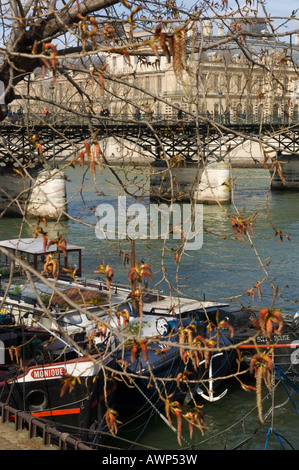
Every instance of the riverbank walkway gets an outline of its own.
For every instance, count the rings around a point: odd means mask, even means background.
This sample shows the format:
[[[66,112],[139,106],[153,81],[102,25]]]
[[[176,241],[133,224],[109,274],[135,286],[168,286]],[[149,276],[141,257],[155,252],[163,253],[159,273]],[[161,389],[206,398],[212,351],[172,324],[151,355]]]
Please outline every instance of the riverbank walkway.
[[[15,430],[15,426],[14,423],[0,423],[0,451],[23,450],[40,450],[38,451],[46,450],[59,450],[58,446],[52,444],[48,445],[44,445],[42,437],[29,438],[28,430],[25,429]]]
[[[0,450],[89,450],[93,450],[90,446],[66,433],[61,432],[45,423],[38,420],[31,415],[19,410],[13,408],[7,404],[0,402],[0,414],[1,418],[0,425]]]

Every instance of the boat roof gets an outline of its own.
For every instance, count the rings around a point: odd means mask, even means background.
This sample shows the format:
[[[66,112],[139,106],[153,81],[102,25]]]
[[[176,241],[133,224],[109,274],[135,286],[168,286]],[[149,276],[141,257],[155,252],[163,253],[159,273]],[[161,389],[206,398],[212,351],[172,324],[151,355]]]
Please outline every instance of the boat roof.
[[[55,252],[57,249],[56,245],[52,245],[44,251],[43,238],[21,238],[19,239],[12,239],[0,241],[0,246],[9,249],[13,249],[13,250],[17,249],[18,251],[25,252],[29,254],[42,254],[46,253]],[[84,249],[84,247],[74,245],[67,243],[67,251],[80,250]]]
[[[190,298],[184,298],[168,296],[157,296],[153,295],[151,299],[147,302],[145,298],[143,304],[143,310],[146,312],[152,312],[164,314],[170,314],[174,313],[177,314],[184,313],[199,309],[204,310],[212,308],[216,308],[225,307],[229,305],[228,303],[213,302],[211,301],[198,300]]]

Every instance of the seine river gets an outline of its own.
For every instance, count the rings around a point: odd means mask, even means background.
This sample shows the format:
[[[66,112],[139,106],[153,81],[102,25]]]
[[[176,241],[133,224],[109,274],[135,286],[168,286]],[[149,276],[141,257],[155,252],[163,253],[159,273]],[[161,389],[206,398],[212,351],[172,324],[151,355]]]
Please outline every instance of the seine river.
[[[225,211],[234,212],[233,204],[223,209],[216,205],[204,205],[203,210],[203,244],[199,250],[188,250],[182,258],[178,273],[173,251],[179,243],[178,239],[166,243],[168,250],[162,251],[163,241],[148,238],[136,241],[136,255],[143,258],[151,266],[156,287],[168,293],[169,285],[174,290],[179,282],[180,291],[186,295],[213,300],[232,298],[247,305],[252,304],[252,298],[246,293],[259,281],[265,280],[261,285],[262,301],[255,294],[254,305],[270,307],[273,296],[273,291],[258,259],[264,263],[271,283],[279,286],[281,296],[276,299],[276,306],[293,315],[299,308],[295,301],[299,298],[298,280],[299,266],[299,193],[281,192],[270,192],[267,199],[269,175],[264,169],[233,169],[234,185],[234,202],[239,211],[243,210],[246,218],[258,213],[254,222],[252,237],[254,248],[244,241],[238,241],[234,238],[231,223]],[[262,427],[258,425],[255,394],[243,391],[237,381],[227,382],[228,393],[219,401],[212,404],[205,401],[203,411],[207,428],[203,436],[196,429],[190,442],[188,428],[184,428],[182,446],[178,445],[175,435],[156,412],[141,410],[139,414],[129,416],[119,427],[118,438],[108,439],[107,446],[125,449],[202,450],[219,450],[236,448],[244,439],[243,450],[263,450],[267,444],[267,449],[299,449],[299,433],[298,414],[281,384],[277,387],[274,394],[266,399],[263,407],[264,411],[275,405]],[[119,179],[123,182],[126,171],[116,167],[118,179],[105,169],[96,175],[97,192],[94,191],[94,181],[89,171],[76,167],[67,170],[68,211],[71,219],[60,224],[49,224],[54,236],[58,229],[70,242],[83,246],[83,275],[94,276],[93,270],[104,261],[114,268],[116,281],[127,281],[128,266],[124,266],[118,252],[129,250],[128,243],[117,239],[107,242],[96,237],[95,228],[97,221],[94,211],[101,203],[111,204],[117,212],[118,195],[125,195]],[[133,173],[126,175],[130,180],[129,189],[131,195],[148,189],[148,179],[145,168],[133,168]],[[1,239],[18,236],[21,224],[20,219],[0,219]],[[32,228],[24,224],[22,236],[32,236]],[[272,227],[289,236],[290,241],[284,236],[282,243]],[[162,276],[161,259],[166,269],[166,281]],[[299,408],[298,394],[293,393],[292,398]],[[135,198],[127,196],[127,204],[133,203]],[[274,429],[277,434],[272,433],[267,437],[268,429]],[[149,201],[146,196],[142,204],[147,205]]]

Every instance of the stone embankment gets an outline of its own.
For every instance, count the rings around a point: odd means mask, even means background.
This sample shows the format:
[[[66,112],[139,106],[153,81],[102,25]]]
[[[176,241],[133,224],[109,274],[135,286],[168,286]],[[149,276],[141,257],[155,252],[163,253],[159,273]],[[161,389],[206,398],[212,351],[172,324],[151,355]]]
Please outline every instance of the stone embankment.
[[[15,430],[15,426],[14,423],[0,423],[0,451],[9,450],[40,450],[58,450],[58,447],[54,445],[43,445],[43,439],[39,437],[30,438],[26,429]]]

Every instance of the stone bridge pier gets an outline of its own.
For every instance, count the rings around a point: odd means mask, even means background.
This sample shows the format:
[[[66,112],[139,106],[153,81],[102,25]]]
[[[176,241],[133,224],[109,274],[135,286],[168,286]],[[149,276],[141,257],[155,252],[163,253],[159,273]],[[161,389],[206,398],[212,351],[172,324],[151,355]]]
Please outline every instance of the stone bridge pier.
[[[292,154],[286,155],[278,152],[277,157],[278,162],[281,164],[283,179],[282,179],[277,171],[275,171],[271,184],[271,188],[274,190],[280,190],[299,191],[299,156],[296,154]]]
[[[210,162],[205,165],[200,164],[197,162],[188,162],[170,168],[165,165],[152,164],[152,171],[150,177],[150,196],[152,200],[170,201],[173,197],[176,201],[189,202],[193,201],[199,203],[214,204],[218,202],[223,204],[227,204],[231,202],[231,194],[229,182],[231,177],[230,170],[230,165],[226,162]]]
[[[66,182],[66,178],[65,174],[59,170],[55,169],[53,170],[44,170],[39,172],[36,177],[35,182],[29,194],[27,211],[28,215],[38,217],[38,216],[56,220],[66,218],[67,205]]]
[[[1,169],[0,173],[1,184],[0,189],[0,213],[9,216],[21,215],[25,212],[28,217],[44,217],[49,220],[64,219],[67,210],[66,183],[65,174],[57,170],[50,170],[32,171],[29,177],[16,172],[12,169],[8,172],[6,168],[5,174]]]

